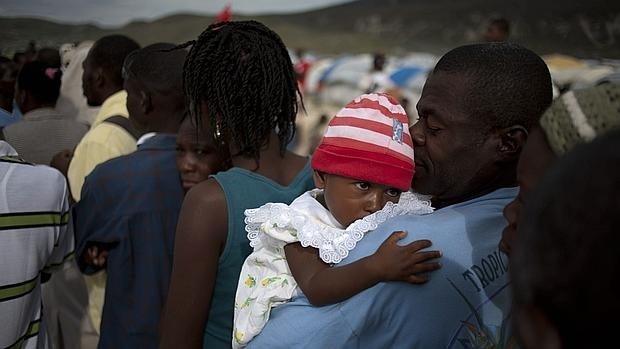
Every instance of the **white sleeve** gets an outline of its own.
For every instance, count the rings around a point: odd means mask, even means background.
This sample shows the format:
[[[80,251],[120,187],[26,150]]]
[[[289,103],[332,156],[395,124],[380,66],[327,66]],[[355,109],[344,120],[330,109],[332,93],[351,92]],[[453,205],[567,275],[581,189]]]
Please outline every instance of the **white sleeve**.
[[[74,239],[73,222],[69,205],[68,198],[69,194],[67,184],[62,176],[62,183],[59,197],[60,203],[60,224],[57,226],[56,239],[53,250],[43,271],[49,273],[59,267],[66,261],[73,258],[74,246]]]

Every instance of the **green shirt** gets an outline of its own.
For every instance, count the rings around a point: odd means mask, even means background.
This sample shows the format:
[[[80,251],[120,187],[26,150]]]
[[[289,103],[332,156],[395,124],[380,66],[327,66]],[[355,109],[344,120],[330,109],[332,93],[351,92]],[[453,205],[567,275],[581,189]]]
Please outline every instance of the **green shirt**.
[[[269,202],[277,202],[289,204],[296,198],[314,187],[309,160],[306,165],[289,186],[283,186],[265,177],[245,169],[235,168],[216,174],[214,177],[225,193],[228,213],[228,231],[226,244],[219,259],[217,273],[203,344],[204,349],[231,348],[235,297],[238,280],[242,265],[245,260],[252,250],[245,230],[244,213],[246,209],[257,208]]]

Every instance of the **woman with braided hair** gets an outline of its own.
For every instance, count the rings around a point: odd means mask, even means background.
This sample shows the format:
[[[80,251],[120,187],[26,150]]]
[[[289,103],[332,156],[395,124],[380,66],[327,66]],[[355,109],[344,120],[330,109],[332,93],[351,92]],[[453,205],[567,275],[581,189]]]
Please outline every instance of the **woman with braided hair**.
[[[161,326],[161,348],[230,348],[231,344],[235,292],[242,264],[251,251],[245,232],[244,211],[271,202],[291,203],[295,198],[314,186],[308,160],[287,151],[286,147],[294,135],[296,114],[301,97],[298,89],[294,70],[286,48],[278,35],[260,23],[253,20],[212,24],[196,40],[183,46],[192,46],[184,66],[184,86],[190,114],[199,125],[212,130],[215,141],[222,153],[229,153],[231,169],[220,173],[192,188],[185,197],[177,228],[171,284]]]

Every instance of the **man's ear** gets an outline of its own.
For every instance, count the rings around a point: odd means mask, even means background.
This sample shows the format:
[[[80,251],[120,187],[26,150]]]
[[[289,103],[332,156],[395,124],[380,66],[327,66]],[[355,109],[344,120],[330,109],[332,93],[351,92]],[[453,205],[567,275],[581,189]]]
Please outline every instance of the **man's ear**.
[[[105,85],[105,81],[106,79],[105,74],[102,68],[96,68],[93,74],[93,79],[95,86],[100,87],[104,86]]]
[[[325,187],[325,180],[324,173],[314,170],[313,173],[313,177],[314,183],[316,188],[320,189],[324,189]]]
[[[144,91],[140,91],[140,102],[141,110],[143,114],[147,114],[153,109],[152,102],[150,94]]]
[[[506,128],[499,131],[499,142],[498,151],[502,159],[507,160],[513,160],[518,159],[520,153],[522,148],[526,141],[528,136],[528,132],[524,126],[517,125]]]

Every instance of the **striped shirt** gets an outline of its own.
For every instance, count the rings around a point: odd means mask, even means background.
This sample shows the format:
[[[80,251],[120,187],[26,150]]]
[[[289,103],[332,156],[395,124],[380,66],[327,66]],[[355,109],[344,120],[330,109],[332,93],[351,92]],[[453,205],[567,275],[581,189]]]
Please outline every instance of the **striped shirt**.
[[[0,348],[45,348],[49,346],[42,315],[41,286],[41,274],[49,272],[71,256],[74,243],[71,223],[69,217],[68,190],[64,177],[57,171],[49,167],[31,165],[11,156],[15,152],[4,142],[0,141],[0,313],[2,317],[0,324]]]

